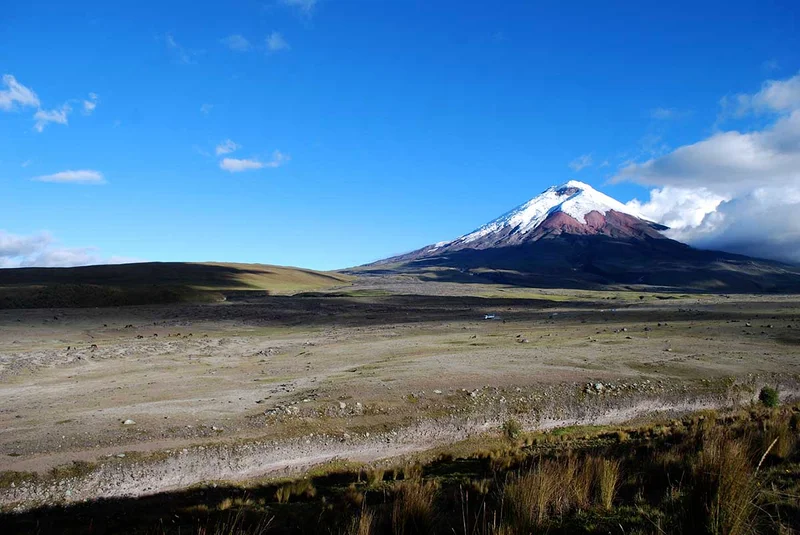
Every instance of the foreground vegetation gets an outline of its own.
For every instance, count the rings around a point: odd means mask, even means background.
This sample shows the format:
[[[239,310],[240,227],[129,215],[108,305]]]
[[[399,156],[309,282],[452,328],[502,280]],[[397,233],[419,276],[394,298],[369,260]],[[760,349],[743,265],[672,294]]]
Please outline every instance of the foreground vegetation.
[[[454,446],[449,452],[438,452],[427,459],[399,466],[361,467],[336,463],[316,469],[302,479],[240,487],[213,486],[176,493],[127,500],[121,499],[43,509],[0,517],[10,532],[157,533],[237,534],[254,533],[301,533],[372,534],[457,533],[473,535],[547,533],[700,533],[733,535],[751,533],[797,533],[800,528],[800,452],[798,448],[800,406],[774,408],[756,407],[733,414],[704,413],[669,422],[629,428],[573,428],[533,434],[522,434],[513,422],[508,422],[496,436]]]

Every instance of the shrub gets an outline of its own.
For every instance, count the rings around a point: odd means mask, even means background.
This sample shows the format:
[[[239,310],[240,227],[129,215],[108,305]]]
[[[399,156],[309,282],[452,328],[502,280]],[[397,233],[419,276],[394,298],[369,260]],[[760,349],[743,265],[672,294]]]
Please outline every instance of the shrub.
[[[775,388],[765,386],[761,390],[759,394],[759,399],[762,404],[767,407],[772,408],[777,407],[780,402],[778,390]]]

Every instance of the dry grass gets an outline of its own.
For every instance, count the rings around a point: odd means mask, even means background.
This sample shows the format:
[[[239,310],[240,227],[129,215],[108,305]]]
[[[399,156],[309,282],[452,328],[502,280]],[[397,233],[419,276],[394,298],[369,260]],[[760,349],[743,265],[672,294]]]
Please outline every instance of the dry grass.
[[[311,481],[306,479],[303,479],[282,485],[276,490],[275,497],[276,501],[281,504],[288,503],[292,497],[313,498],[316,494],[316,489]]]
[[[347,535],[372,535],[375,531],[375,514],[370,509],[362,508],[358,516],[353,519],[347,531]]]
[[[254,494],[217,494],[215,500],[204,499],[179,512],[210,526],[191,533],[236,535],[255,532],[252,527],[264,518],[280,515],[276,533],[315,533],[322,532],[362,535],[377,533],[409,534],[444,533],[475,535],[588,532],[595,533],[666,533],[718,535],[740,535],[754,533],[795,533],[800,525],[799,485],[800,465],[795,434],[799,407],[772,409],[755,407],[748,411],[718,415],[708,414],[663,425],[664,432],[652,433],[652,426],[625,429],[626,436],[620,441],[615,428],[587,439],[585,434],[554,436],[552,441],[532,447],[510,446],[506,439],[498,436],[498,449],[466,457],[438,454],[425,464],[409,463],[388,470],[353,466],[349,472],[322,473],[315,479],[276,483]]]
[[[434,506],[437,486],[434,482],[424,482],[420,480],[414,480],[401,483],[397,485],[395,498],[392,513],[392,533],[395,535],[426,534],[435,532],[436,522],[436,514]]]
[[[598,504],[607,511],[611,511],[620,483],[620,461],[611,459],[594,459],[594,469],[596,484]]]
[[[366,478],[367,484],[369,488],[375,488],[382,484],[384,479],[385,474],[385,470],[375,468],[377,469],[368,470],[366,473]]]
[[[708,532],[715,535],[738,535],[753,532],[757,493],[754,475],[754,468],[748,456],[746,445],[741,441],[731,440],[723,431],[713,430],[705,438],[702,449],[697,456],[694,467],[695,489],[695,499],[705,508]]]

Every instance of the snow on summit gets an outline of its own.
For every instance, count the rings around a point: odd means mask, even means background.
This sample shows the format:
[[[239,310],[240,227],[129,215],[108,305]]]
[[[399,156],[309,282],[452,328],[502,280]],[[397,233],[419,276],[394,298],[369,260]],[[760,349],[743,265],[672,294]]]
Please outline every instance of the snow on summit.
[[[453,244],[463,244],[472,242],[490,234],[508,229],[515,233],[524,234],[535,229],[553,213],[562,212],[572,217],[581,223],[586,223],[585,216],[594,211],[604,215],[611,210],[644,219],[640,214],[616,200],[596,190],[589,185],[578,181],[572,180],[564,184],[551,187],[536,197],[474,231],[451,242]]]

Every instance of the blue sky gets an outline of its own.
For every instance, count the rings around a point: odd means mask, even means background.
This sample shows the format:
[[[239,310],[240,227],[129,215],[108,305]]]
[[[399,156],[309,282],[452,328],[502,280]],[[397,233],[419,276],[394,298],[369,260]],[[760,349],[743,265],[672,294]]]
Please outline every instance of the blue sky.
[[[753,175],[746,187],[729,191],[705,183],[702,169],[689,182],[653,172],[676,151],[726,131],[759,132],[778,126],[796,112],[793,82],[800,68],[800,9],[795,2],[493,2],[389,0],[266,0],[235,2],[16,2],[3,8],[0,29],[0,125],[0,265],[50,265],[126,259],[259,262],[327,269],[356,265],[466,233],[553,185],[574,179],[587,182],[624,202],[637,198],[662,220],[685,204],[689,194],[717,203],[703,217],[752,197],[763,177]],[[756,105],[771,79],[789,92],[789,107]],[[671,197],[669,208],[658,207],[651,191]]]

